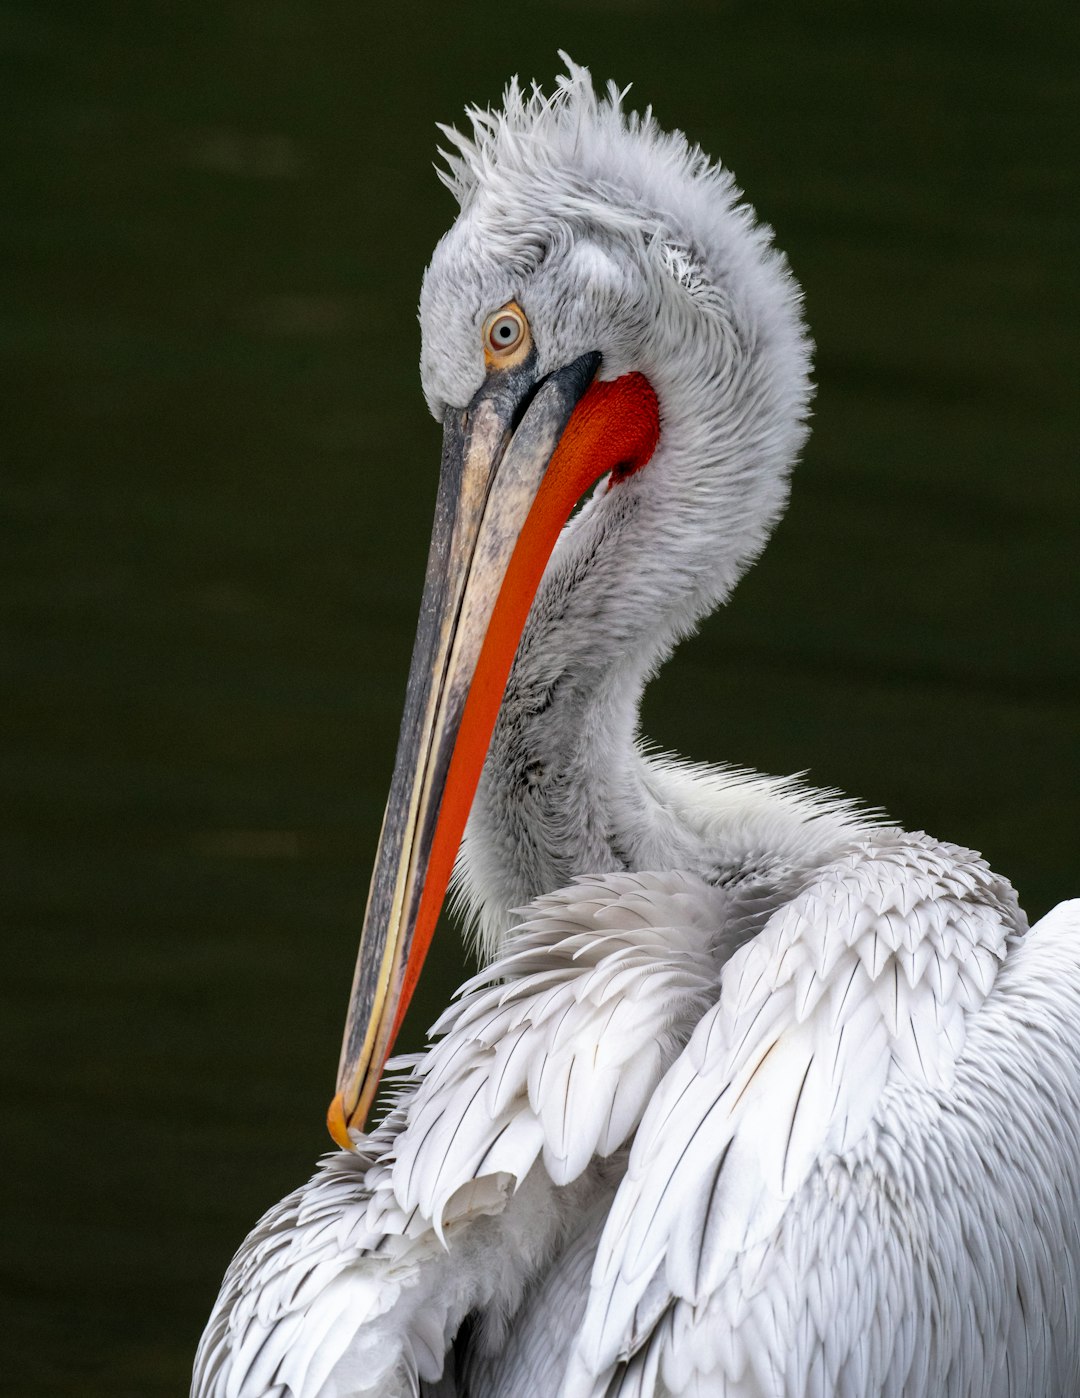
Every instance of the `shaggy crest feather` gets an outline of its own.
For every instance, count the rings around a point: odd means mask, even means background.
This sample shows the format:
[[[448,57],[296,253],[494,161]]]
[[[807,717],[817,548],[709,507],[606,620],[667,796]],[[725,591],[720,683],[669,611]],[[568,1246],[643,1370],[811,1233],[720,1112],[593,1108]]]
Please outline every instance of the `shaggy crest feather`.
[[[630,89],[609,81],[602,97],[596,93],[589,70],[559,51],[568,71],[557,76],[555,91],[549,95],[535,82],[526,90],[515,75],[506,86],[501,110],[472,106],[466,109],[472,136],[440,122],[439,128],[458,154],[439,148],[447,167],[436,172],[463,208],[477,187],[490,182],[496,173],[507,179],[529,181],[530,192],[536,192],[534,182],[546,163],[554,170],[588,156],[587,166],[600,173],[601,186],[611,178],[613,155],[618,163],[631,150],[639,159],[645,151],[692,179],[709,179],[725,190],[734,188],[732,177],[678,131],[665,131],[657,124],[650,106],[642,113],[624,110],[623,102]]]
[[[678,130],[664,131],[648,106],[641,114],[622,105],[630,89],[609,81],[602,96],[595,91],[590,72],[559,51],[568,71],[557,76],[554,92],[549,95],[535,82],[527,89],[514,77],[504,91],[502,109],[468,107],[469,135],[447,124],[438,125],[452,149],[439,148],[446,166],[435,171],[466,213],[478,194],[498,195],[495,209],[513,214],[516,205],[538,213],[536,256],[542,256],[554,241],[566,245],[574,228],[594,222],[642,235],[669,276],[689,293],[708,300],[711,284],[693,235],[694,224],[709,215],[698,201],[680,217],[680,204],[694,194],[733,213],[742,226],[741,231],[764,254],[774,235],[745,203],[732,175]]]

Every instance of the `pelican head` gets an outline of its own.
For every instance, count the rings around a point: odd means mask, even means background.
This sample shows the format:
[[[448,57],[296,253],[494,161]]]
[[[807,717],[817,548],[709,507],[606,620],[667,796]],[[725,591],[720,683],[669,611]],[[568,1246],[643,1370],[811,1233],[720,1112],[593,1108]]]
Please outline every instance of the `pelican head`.
[[[723,599],[763,545],[786,500],[788,474],[805,437],[810,357],[797,284],[730,176],[678,133],[662,133],[651,115],[627,113],[617,87],[597,97],[588,72],[564,57],[568,70],[551,96],[510,83],[501,112],[470,110],[468,134],[443,128],[452,149],[441,177],[461,204],[458,217],[435,251],[421,291],[422,381],[428,405],[445,430],[433,540],[396,764],[369,900],[329,1126],[342,1146],[362,1124],[431,940],[515,657],[540,615],[564,618],[565,644],[598,647],[621,660],[625,693],[633,697],[676,639]],[[589,631],[603,609],[585,582],[620,601],[605,613],[602,638]],[[578,600],[577,625],[566,625],[571,595]]]

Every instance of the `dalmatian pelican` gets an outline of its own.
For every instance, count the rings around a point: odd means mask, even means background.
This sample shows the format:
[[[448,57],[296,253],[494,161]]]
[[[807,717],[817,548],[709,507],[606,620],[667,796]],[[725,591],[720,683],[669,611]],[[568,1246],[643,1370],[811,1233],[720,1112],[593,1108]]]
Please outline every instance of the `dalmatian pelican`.
[[[591,78],[563,55],[568,70],[552,95],[511,82],[501,111],[471,110],[466,134],[447,128],[444,179],[461,210],[435,251],[421,289],[422,388],[445,437],[433,538],[395,770],[370,893],[329,1126],[341,1149],[257,1224],[231,1264],[196,1356],[194,1398],[366,1398],[421,1394],[481,1398],[800,1397],[1064,1398],[1080,1391],[1080,901],[1062,904],[1031,929],[1009,883],[973,852],[896,826],[798,782],[656,756],[638,738],[641,691],[676,643],[731,593],[785,507],[789,473],[807,434],[810,350],[797,282],[725,169]],[[385,1065],[453,874],[483,965],[434,1027],[427,1052]],[[364,1129],[380,1077],[391,1095],[380,1122]]]

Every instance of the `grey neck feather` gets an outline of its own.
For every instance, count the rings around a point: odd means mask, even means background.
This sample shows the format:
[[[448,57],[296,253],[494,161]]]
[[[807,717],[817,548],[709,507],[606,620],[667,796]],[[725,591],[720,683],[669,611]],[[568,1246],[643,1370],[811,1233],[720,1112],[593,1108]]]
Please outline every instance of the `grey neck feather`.
[[[565,588],[568,558],[549,572],[529,618],[500,713],[463,845],[463,892],[490,936],[492,920],[504,922],[507,912],[544,892],[567,885],[577,874],[639,867],[634,827],[650,823],[656,803],[647,790],[643,763],[635,744],[641,691],[646,677],[625,652],[618,654],[611,645],[589,645],[611,634],[593,572],[575,588]]]
[[[512,910],[583,875],[629,870],[679,869],[718,883],[744,879],[775,888],[818,864],[868,823],[858,811],[784,779],[750,778],[744,773],[674,771],[643,756],[638,745],[639,709],[644,686],[683,636],[726,597],[763,542],[783,500],[779,494],[754,531],[724,538],[718,530],[702,544],[701,531],[673,518],[665,477],[679,474],[668,453],[659,451],[636,485],[598,492],[564,532],[537,595],[516,658],[463,844],[455,885],[486,956],[493,955],[513,921]]]
[[[457,885],[486,943],[493,946],[508,924],[510,910],[581,875],[632,869],[675,867],[714,874],[716,853],[665,801],[637,744],[640,703],[644,685],[683,635],[724,596],[746,562],[703,569],[699,532],[669,522],[661,569],[657,568],[659,521],[668,515],[656,483],[669,473],[671,453],[658,452],[637,483],[606,493],[603,484],[562,536],[532,608],[505,695],[463,846]]]

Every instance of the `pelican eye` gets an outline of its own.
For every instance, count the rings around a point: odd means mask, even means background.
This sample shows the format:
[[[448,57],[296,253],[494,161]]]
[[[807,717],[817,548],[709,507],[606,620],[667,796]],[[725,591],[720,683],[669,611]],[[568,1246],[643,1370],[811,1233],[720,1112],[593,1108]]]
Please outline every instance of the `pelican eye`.
[[[508,358],[515,358],[528,351],[530,340],[528,323],[522,311],[514,303],[510,303],[488,317],[484,325],[483,334],[485,356],[490,362],[505,364]]]

